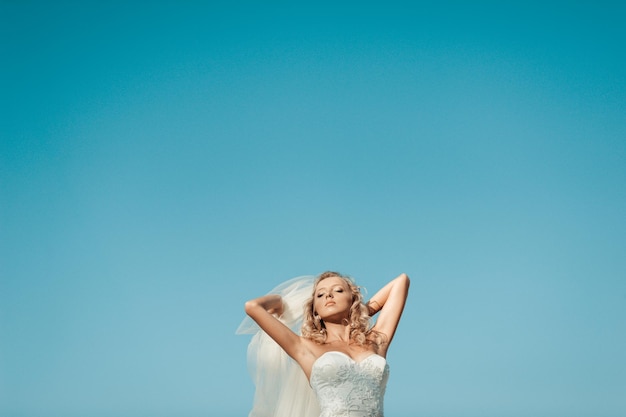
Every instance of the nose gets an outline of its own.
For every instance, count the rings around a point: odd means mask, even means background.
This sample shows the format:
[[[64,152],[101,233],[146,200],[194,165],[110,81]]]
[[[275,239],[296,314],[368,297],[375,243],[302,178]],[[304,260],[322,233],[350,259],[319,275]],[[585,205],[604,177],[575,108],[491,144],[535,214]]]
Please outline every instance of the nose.
[[[328,298],[333,298],[333,296],[332,292],[330,292],[325,296]]]

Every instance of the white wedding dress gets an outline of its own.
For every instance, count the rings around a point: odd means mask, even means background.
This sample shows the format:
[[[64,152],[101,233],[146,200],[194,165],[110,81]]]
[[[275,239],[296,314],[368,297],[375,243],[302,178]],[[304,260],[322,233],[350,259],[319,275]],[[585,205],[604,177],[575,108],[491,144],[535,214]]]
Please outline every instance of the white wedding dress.
[[[310,379],[310,384],[315,393],[319,403],[321,411],[320,417],[383,417],[383,400],[389,373],[389,368],[385,359],[378,355],[372,354],[357,362],[342,352],[332,351],[324,354],[317,359],[313,366]]]
[[[359,361],[355,361],[344,353],[335,351],[328,352],[319,357],[313,365],[309,382],[298,364],[292,359],[264,332],[247,316],[237,330],[238,334],[255,333],[248,347],[248,368],[256,387],[254,405],[248,417],[383,417],[383,400],[389,373],[389,368],[385,359],[374,353]],[[293,330],[299,334],[303,316],[302,308],[306,300],[311,297],[315,277],[311,276],[293,278],[269,292],[283,296],[284,312],[280,320]]]

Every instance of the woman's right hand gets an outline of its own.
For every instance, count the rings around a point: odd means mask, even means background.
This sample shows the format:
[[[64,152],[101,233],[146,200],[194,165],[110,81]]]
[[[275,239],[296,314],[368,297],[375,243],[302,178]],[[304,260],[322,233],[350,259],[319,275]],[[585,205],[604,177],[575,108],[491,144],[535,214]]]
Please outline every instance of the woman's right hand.
[[[283,301],[281,296],[276,294],[271,294],[252,300],[248,301],[246,304],[246,312],[250,315],[250,310],[256,306],[260,306],[266,311],[276,317],[280,317],[284,311]]]
[[[281,317],[284,311],[284,306],[281,298],[280,302],[273,306],[267,309],[268,312],[279,318]]]

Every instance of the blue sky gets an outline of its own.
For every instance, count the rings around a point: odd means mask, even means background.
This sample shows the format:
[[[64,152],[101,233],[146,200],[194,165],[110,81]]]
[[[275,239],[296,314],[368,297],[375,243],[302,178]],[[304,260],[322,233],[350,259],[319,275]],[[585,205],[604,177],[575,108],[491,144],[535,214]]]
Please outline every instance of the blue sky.
[[[626,35],[626,7],[612,2],[548,2],[345,3],[135,2],[0,2],[0,43],[4,63],[0,69],[0,417],[148,417],[245,416],[254,392],[244,364],[248,337],[234,335],[247,301],[291,277],[334,269],[353,276],[371,293],[402,271],[413,277],[409,302],[390,356],[391,376],[386,401],[387,416],[462,417],[617,417],[626,414]]]

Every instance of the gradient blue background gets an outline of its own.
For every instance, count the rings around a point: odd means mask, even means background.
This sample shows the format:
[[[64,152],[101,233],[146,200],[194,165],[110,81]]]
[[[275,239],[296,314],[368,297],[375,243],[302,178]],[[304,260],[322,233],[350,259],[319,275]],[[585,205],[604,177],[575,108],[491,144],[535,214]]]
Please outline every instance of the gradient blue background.
[[[392,373],[385,405],[388,417],[621,417],[626,416],[626,8],[623,2],[434,2],[430,3],[308,2],[35,2],[3,0],[0,4],[0,136],[0,417],[152,417],[247,416],[254,391],[244,363],[248,337],[233,334],[243,315],[243,303],[291,277],[334,269],[354,276],[371,293],[402,271],[413,277],[409,302],[389,359]]]

